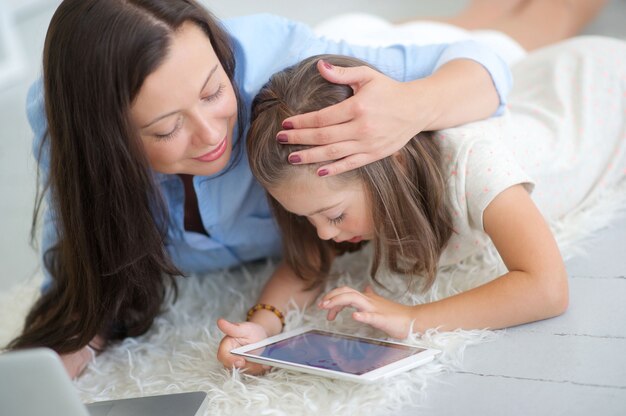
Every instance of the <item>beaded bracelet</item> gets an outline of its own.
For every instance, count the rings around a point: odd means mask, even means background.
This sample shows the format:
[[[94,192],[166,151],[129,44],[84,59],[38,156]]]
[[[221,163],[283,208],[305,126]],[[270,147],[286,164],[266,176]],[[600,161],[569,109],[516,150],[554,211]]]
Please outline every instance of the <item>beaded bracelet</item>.
[[[285,319],[283,313],[275,307],[268,304],[258,303],[248,310],[246,320],[249,321],[254,313],[260,310],[267,310],[274,313],[279,319],[283,329],[285,325]]]

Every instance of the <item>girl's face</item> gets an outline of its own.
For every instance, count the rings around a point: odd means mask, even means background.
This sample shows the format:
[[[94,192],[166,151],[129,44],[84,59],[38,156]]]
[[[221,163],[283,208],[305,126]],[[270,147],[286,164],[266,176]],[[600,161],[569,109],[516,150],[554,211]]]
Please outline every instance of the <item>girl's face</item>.
[[[237,116],[237,102],[232,85],[205,33],[196,24],[186,23],[175,34],[168,54],[161,66],[146,78],[131,108],[132,120],[139,130],[150,165],[155,171],[170,174],[211,175],[220,172],[226,165],[231,155],[233,130]]]
[[[360,180],[351,181],[346,183],[332,178],[322,178],[312,174],[302,174],[295,177],[283,184],[269,189],[270,194],[287,210],[297,215],[306,217],[316,229],[320,239],[327,240],[333,239],[337,242],[349,242],[356,243],[362,240],[369,240],[373,238],[374,232],[370,203],[366,195],[366,190]]]

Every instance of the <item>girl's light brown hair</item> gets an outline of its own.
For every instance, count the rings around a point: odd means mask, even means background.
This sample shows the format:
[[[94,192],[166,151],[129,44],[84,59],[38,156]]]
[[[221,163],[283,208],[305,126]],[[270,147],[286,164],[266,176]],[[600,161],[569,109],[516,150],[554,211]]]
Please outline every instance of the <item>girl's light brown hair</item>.
[[[374,251],[371,275],[375,279],[378,271],[383,266],[394,272],[414,276],[423,275],[422,286],[424,290],[430,287],[435,279],[439,257],[452,233],[452,221],[446,202],[445,182],[441,172],[441,157],[438,145],[429,133],[420,133],[396,154],[352,171],[323,180],[346,181],[361,180],[366,188],[375,227],[373,243]],[[253,174],[265,189],[276,187],[296,176],[307,172],[313,176],[319,164],[307,165],[290,165],[286,159],[291,152],[304,149],[308,146],[278,144],[276,134],[282,129],[281,124],[284,119],[294,115],[318,110],[349,98],[354,93],[349,86],[330,83],[319,74],[316,64],[321,58],[337,66],[351,67],[369,64],[353,58],[333,55],[322,55],[309,58],[294,66],[274,75],[258,94],[253,103],[251,124],[247,137],[248,158]],[[282,235],[285,260],[300,277],[309,281],[313,286],[322,282],[329,273],[332,260],[337,251],[353,245],[320,240],[313,225],[305,218],[288,212],[270,194],[267,194]]]

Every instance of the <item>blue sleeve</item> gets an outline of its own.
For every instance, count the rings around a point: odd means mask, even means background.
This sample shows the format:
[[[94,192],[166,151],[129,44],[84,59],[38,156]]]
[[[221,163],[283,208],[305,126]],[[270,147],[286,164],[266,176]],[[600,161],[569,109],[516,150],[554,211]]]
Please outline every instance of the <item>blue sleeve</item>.
[[[50,163],[49,145],[48,142],[44,142],[48,127],[45,113],[45,109],[42,78],[40,78],[32,84],[28,92],[26,108],[28,120],[34,135],[32,151],[34,156],[38,163],[38,175],[40,188],[44,189],[48,179]],[[45,266],[43,259],[45,252],[55,244],[58,239],[57,229],[55,223],[54,214],[50,206],[50,192],[46,191],[45,200],[43,207],[43,222],[42,237],[39,246],[41,267],[44,274],[44,279],[41,290],[44,291],[52,284],[52,276]]]
[[[510,68],[501,57],[485,45],[472,41],[462,41],[450,45],[441,55],[438,60],[436,67],[437,68],[450,61],[456,59],[470,59],[480,64],[487,70],[491,77],[499,97],[500,104],[494,115],[502,115],[505,109],[508,95],[511,91],[513,80]]]
[[[337,42],[319,37],[306,25],[277,16],[265,14],[234,18],[225,21],[225,26],[237,44],[237,64],[245,66],[241,81],[249,93],[256,92],[268,79],[274,73],[313,55],[324,54],[336,54],[352,56],[368,62],[390,77],[403,82],[418,79],[430,75],[443,65],[455,59],[471,59],[481,64],[490,74],[500,99],[500,105],[495,114],[501,114],[506,104],[506,100],[512,85],[512,75],[509,67],[497,54],[484,45],[471,41],[466,41],[455,43],[423,46],[413,45],[396,45],[385,47],[373,47],[352,45],[345,42]]]

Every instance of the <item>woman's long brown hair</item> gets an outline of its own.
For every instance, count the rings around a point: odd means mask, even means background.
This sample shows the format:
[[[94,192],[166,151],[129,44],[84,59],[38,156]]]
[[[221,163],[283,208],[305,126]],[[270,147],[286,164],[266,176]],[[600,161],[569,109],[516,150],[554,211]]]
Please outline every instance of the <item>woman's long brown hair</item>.
[[[203,29],[233,83],[235,63],[229,37],[212,15],[192,0],[65,0],[56,11],[51,21],[45,41],[43,75],[48,133],[41,148],[49,145],[50,167],[44,187],[39,189],[34,215],[33,230],[45,195],[54,215],[59,240],[44,254],[44,264],[54,280],[29,312],[22,333],[8,345],[13,349],[40,346],[50,347],[60,353],[72,352],[86,345],[98,334],[108,340],[141,334],[149,328],[160,309],[170,286],[176,292],[175,276],[182,275],[172,262],[165,249],[166,230],[169,224],[168,214],[143,149],[137,129],[130,120],[130,107],[147,76],[157,69],[166,57],[176,30],[189,20]],[[240,110],[238,127],[241,134],[245,117]]]
[[[324,180],[349,182],[360,179],[365,185],[372,208],[372,220],[375,227],[374,252],[371,274],[374,279],[381,265],[397,273],[423,277],[421,288],[428,289],[435,279],[439,257],[452,233],[452,221],[446,202],[445,183],[441,171],[441,157],[439,147],[430,134],[420,133],[396,154],[352,171]],[[322,55],[309,58],[294,66],[274,75],[258,94],[253,102],[252,119],[247,139],[248,158],[253,174],[266,189],[276,187],[296,176],[308,171],[311,176],[320,165],[291,165],[286,160],[292,151],[301,150],[307,146],[279,144],[275,138],[281,127],[282,120],[293,115],[318,110],[344,100],[354,94],[349,86],[329,83],[319,73],[316,66],[318,59],[323,59],[335,65],[353,67],[367,64],[354,58],[329,55]],[[285,259],[297,274],[314,285],[321,283],[328,274],[338,245],[332,241],[320,240],[313,225],[305,218],[289,213],[268,193],[269,199],[282,234]]]

